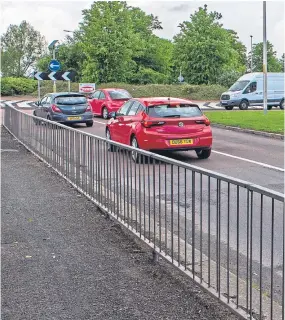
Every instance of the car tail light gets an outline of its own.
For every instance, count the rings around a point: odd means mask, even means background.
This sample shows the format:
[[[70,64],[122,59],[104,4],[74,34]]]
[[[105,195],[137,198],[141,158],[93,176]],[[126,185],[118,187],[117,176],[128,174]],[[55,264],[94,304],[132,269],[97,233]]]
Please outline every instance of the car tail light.
[[[86,110],[86,112],[91,112],[92,110],[91,111],[91,106],[89,104]]]
[[[54,112],[61,113],[62,112],[54,103],[51,107]]]
[[[160,126],[166,123],[163,121],[150,121],[144,120],[140,122],[142,123],[142,124],[145,128],[149,128],[153,126]]]
[[[206,118],[202,120],[196,120],[195,123],[200,124],[205,124],[207,126],[211,125],[210,124],[210,122],[208,118]]]

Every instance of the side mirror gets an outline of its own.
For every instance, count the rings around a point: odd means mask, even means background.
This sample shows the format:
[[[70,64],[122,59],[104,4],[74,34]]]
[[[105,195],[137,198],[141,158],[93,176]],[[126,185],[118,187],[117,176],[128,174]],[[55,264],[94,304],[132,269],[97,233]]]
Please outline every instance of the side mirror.
[[[41,105],[40,104],[40,101],[36,101],[35,104],[37,106]]]
[[[110,113],[109,114],[109,118],[114,118],[115,120],[116,116],[116,112],[112,112]]]

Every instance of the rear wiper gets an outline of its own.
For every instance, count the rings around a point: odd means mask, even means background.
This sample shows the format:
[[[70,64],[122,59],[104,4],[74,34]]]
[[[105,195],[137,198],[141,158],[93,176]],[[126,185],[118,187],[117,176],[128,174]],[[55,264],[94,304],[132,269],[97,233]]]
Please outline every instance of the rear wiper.
[[[176,118],[180,118],[180,115],[167,115],[162,118],[173,118],[171,117]]]

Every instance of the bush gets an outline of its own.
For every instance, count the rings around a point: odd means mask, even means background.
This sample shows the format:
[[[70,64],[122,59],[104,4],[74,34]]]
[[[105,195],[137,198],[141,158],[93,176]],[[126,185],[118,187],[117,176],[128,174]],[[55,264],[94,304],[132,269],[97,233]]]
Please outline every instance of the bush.
[[[114,87],[121,88],[125,89],[131,93],[133,97],[142,97],[163,96],[170,97],[185,98],[195,100],[219,100],[222,93],[228,89],[224,87],[219,85],[177,85],[164,85],[160,84],[140,85],[135,85],[120,83],[110,83],[98,85],[101,88],[110,88]]]
[[[36,90],[37,86],[37,81],[35,80],[24,78],[17,78],[5,77],[1,79],[1,92],[2,96],[17,95],[21,95],[33,93]]]
[[[134,85],[123,83],[109,83],[97,85],[97,88],[122,88],[127,90],[131,93],[133,97],[142,97],[161,96],[182,98],[186,98],[192,100],[218,100],[223,92],[227,90],[227,88],[219,85],[208,85],[170,84],[172,85],[162,84]],[[31,94],[36,97],[38,95],[37,90],[37,82],[38,81],[24,78],[2,78],[2,95]],[[41,81],[41,97],[48,93],[53,92],[53,81]],[[64,81],[56,81],[57,92],[63,92],[68,90],[68,83]],[[78,83],[71,83],[71,91],[78,92],[79,88]]]
[[[232,86],[243,74],[243,73],[236,71],[229,71],[221,74],[217,79],[217,83],[220,85],[224,86],[228,88]]]

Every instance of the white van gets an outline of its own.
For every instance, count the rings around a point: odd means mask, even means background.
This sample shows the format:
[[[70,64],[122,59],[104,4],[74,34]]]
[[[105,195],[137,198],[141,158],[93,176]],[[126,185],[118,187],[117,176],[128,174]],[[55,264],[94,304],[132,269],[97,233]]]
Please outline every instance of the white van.
[[[263,73],[250,73],[244,75],[235,82],[228,91],[222,94],[220,100],[220,105],[225,107],[226,110],[231,110],[237,105],[239,109],[244,110],[248,109],[249,105],[255,106],[263,104]],[[271,110],[273,106],[281,108],[279,109],[284,109],[284,89],[285,73],[267,73],[267,92],[268,109]]]

